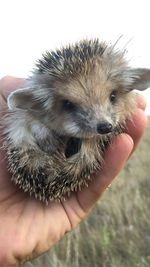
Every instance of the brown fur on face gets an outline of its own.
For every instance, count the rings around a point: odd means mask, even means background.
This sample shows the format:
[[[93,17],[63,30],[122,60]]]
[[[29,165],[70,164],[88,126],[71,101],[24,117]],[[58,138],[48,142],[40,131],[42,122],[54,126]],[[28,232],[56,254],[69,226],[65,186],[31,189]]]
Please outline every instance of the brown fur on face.
[[[134,89],[143,90],[150,86],[150,70],[146,69],[133,69],[129,67],[124,57],[124,52],[116,51],[113,46],[109,46],[96,40],[90,41],[86,40],[54,52],[48,52],[37,62],[37,68],[34,72],[26,88],[19,89],[12,93],[8,98],[8,113],[4,120],[5,147],[8,160],[8,167],[12,175],[12,180],[24,190],[32,194],[37,198],[46,202],[55,199],[63,199],[65,195],[86,185],[91,178],[91,174],[100,168],[103,160],[103,152],[113,136],[120,133],[124,126],[126,120],[132,113],[136,106],[136,95],[131,91]]]
[[[125,67],[123,59],[119,61],[117,66],[110,66],[108,61],[103,63],[96,59],[92,60],[94,61],[89,61],[88,72],[86,67],[85,73],[78,74],[72,78],[71,77],[68,81],[56,80],[54,84],[55,89],[54,96],[53,111],[55,115],[60,119],[55,120],[54,129],[59,132],[64,131],[64,134],[67,134],[67,131],[65,129],[65,123],[74,122],[74,125],[80,128],[78,131],[73,131],[73,126],[70,132],[68,131],[68,136],[69,135],[82,138],[85,137],[89,137],[97,134],[96,131],[96,125],[101,122],[110,122],[113,126],[114,130],[119,124],[123,124],[125,120],[134,109],[135,107],[135,94],[127,91],[125,87],[127,82],[121,78],[122,66]],[[62,100],[67,100],[75,105],[75,109],[70,114],[65,112],[62,108]],[[117,99],[115,104],[110,103],[110,96],[113,91],[115,91],[117,95]],[[120,68],[118,67],[120,62]]]

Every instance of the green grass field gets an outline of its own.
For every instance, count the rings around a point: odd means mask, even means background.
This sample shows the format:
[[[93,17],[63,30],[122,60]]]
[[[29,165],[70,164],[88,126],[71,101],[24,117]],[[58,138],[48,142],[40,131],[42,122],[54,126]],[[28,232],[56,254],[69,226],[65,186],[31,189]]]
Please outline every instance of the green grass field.
[[[109,189],[105,192],[103,196],[86,220],[79,225],[73,232],[68,234],[61,242],[51,249],[51,251],[31,262],[29,262],[23,265],[25,267],[93,267],[150,267],[150,118],[149,120],[149,126],[142,141],[137,150],[131,158],[125,168]]]

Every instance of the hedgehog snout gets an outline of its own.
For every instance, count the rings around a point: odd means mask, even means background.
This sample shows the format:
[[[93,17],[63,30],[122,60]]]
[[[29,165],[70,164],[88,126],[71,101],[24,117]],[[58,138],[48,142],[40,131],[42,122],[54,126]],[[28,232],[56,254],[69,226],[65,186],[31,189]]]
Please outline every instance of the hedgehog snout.
[[[97,132],[100,134],[106,134],[112,132],[113,128],[112,124],[107,122],[101,122],[97,124]]]

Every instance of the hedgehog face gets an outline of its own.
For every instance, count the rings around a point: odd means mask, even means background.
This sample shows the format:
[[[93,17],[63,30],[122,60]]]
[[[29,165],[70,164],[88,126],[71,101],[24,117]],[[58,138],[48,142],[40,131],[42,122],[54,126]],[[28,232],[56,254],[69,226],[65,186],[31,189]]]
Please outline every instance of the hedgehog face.
[[[121,123],[121,119],[123,119],[121,115],[121,110],[122,104],[119,108],[119,102],[117,105],[117,101],[121,101],[118,96],[116,91],[112,91],[108,97],[103,104],[99,103],[101,101],[97,101],[89,106],[88,103],[85,105],[74,102],[67,98],[60,101],[60,108],[56,110],[56,107],[54,107],[55,111],[55,120],[52,127],[55,131],[62,135],[72,136],[82,138],[87,138],[92,137],[99,134],[103,135],[104,134],[108,134],[115,130],[116,127]]]
[[[132,98],[128,96],[130,94],[111,84],[110,81],[103,83],[102,85],[100,81],[93,81],[89,90],[87,87],[90,80],[90,84],[92,79],[87,80],[86,78],[86,83],[80,80],[73,81],[68,84],[59,84],[60,90],[57,90],[57,94],[54,95],[53,102],[49,115],[47,118],[46,125],[51,127],[57,132],[61,135],[64,135],[81,138],[87,138],[92,137],[99,134],[103,135],[108,134],[115,130],[125,119],[127,115],[122,111],[129,110],[128,106],[129,104],[129,97],[130,99],[130,111],[132,107]]]
[[[65,135],[73,137],[84,138],[89,138],[99,134],[103,136],[119,130],[121,126],[125,123],[126,118],[131,114],[135,106],[135,98],[130,88],[132,81],[131,74],[132,76],[132,71],[124,67],[122,71],[121,66],[116,67],[115,64],[110,68],[109,64],[105,62],[102,63],[98,61],[89,64],[88,72],[74,77],[66,82],[60,81],[56,81],[54,84],[55,90],[53,90],[53,104],[51,108],[49,116],[48,115],[46,124],[53,128],[58,133],[61,135]]]

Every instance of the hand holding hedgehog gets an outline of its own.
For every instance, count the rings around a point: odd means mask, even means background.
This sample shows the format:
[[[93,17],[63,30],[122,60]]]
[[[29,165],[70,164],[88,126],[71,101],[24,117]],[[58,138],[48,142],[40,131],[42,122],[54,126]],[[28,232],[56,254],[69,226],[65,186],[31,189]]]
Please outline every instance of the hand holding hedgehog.
[[[143,134],[146,124],[146,118],[143,111],[145,107],[145,101],[141,96],[138,100],[138,104],[131,120],[127,122],[125,133],[114,137],[111,145],[104,154],[105,166],[99,173],[95,174],[94,178],[91,182],[88,187],[83,188],[83,190],[72,194],[70,198],[64,202],[60,203],[50,203],[50,205],[46,206],[42,203],[30,198],[19,190],[11,183],[2,151],[0,153],[0,226],[0,267],[11,266],[18,266],[20,262],[38,256],[47,250],[52,246],[67,232],[76,226],[87,214],[104,191],[123,167],[130,154],[135,148]],[[9,91],[14,89],[18,84],[19,87],[21,82],[24,83],[23,80],[12,78],[0,80],[0,87],[4,89],[3,94],[4,96]],[[4,104],[2,99],[0,99],[0,104],[1,110],[3,110]]]
[[[13,181],[26,192],[47,203],[51,200],[62,200],[72,191],[76,191],[87,185],[93,174],[101,168],[103,160],[103,153],[107,146],[114,136],[122,132],[127,118],[129,118],[136,108],[136,95],[131,91],[134,89],[143,90],[150,86],[150,69],[131,69],[124,58],[124,52],[116,51],[114,47],[98,41],[97,39],[92,41],[84,41],[55,52],[47,52],[42,59],[38,61],[36,68],[26,87],[17,90],[9,95],[8,100],[8,104],[9,110],[4,122],[5,146],[7,153],[9,171],[11,172]]]

